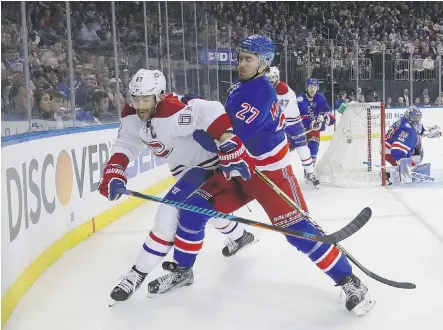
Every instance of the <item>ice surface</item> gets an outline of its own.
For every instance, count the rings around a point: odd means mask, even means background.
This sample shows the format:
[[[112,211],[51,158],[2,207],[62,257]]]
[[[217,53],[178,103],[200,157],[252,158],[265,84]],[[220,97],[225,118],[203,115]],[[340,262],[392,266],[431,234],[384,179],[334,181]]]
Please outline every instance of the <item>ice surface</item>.
[[[362,230],[342,243],[363,265],[380,275],[397,281],[410,281],[417,284],[417,290],[402,290],[386,286],[367,277],[357,269],[356,273],[368,286],[377,302],[369,314],[359,319],[345,310],[342,300],[339,304],[340,290],[304,256],[293,248],[278,234],[252,229],[260,238],[260,242],[229,259],[220,254],[225,238],[212,228],[208,228],[204,247],[195,265],[195,285],[154,299],[145,297],[146,284],[128,301],[109,308],[109,294],[119,277],[130,269],[143,242],[153,223],[153,216],[157,206],[151,203],[146,203],[68,252],[42,275],[21,301],[5,326],[5,330],[106,330],[171,329],[214,330],[277,329],[281,330],[354,329],[364,330],[385,329],[443,329],[443,219],[441,209],[443,205],[443,187],[442,183],[396,188],[374,188],[344,189],[323,187],[317,191],[301,183],[312,215],[327,230],[334,231],[343,226],[365,206],[373,208],[373,218]],[[443,153],[442,139],[424,139],[425,160],[432,162],[431,174],[443,183]],[[252,213],[244,208],[237,213],[255,220],[268,221],[260,205],[254,202],[250,206]],[[300,179],[303,174],[295,153],[294,166]],[[149,276],[148,281],[163,272],[158,268]],[[322,143],[321,150],[325,150],[327,143]]]

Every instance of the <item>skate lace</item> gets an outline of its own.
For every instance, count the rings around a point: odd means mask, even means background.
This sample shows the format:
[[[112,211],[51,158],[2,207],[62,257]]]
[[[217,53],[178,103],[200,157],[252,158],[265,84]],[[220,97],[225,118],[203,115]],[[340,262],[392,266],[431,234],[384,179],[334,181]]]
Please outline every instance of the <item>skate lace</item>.
[[[142,276],[133,271],[131,271],[131,272],[127,274],[120,277],[120,281],[121,281],[118,286],[126,292],[128,293],[136,290],[137,283],[142,280]]]
[[[238,248],[239,244],[234,240],[228,239],[226,241],[226,245],[230,253],[234,251]]]
[[[362,292],[362,289],[356,286],[356,283],[354,279],[350,279],[349,281],[342,286],[342,288],[346,295],[346,302],[353,296],[361,296]],[[341,290],[340,299],[341,301],[342,292]]]
[[[171,283],[180,277],[180,274],[177,272],[172,272],[169,274],[159,278],[158,280],[159,282],[159,286],[161,289],[169,287]]]

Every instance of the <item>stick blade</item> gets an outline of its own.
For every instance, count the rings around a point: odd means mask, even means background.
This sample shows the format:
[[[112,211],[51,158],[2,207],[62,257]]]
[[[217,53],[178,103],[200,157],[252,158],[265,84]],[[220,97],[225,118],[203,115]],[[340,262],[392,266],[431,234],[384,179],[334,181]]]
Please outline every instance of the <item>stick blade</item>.
[[[382,283],[396,288],[405,289],[416,289],[416,285],[414,283],[406,282],[399,282],[387,279],[380,276],[374,273],[363,267],[359,267],[365,274],[377,281]]]
[[[353,220],[344,227],[336,232],[325,236],[331,245],[339,242],[349,237],[354,234],[359,230],[370,220],[372,215],[372,211],[370,207],[365,207]]]

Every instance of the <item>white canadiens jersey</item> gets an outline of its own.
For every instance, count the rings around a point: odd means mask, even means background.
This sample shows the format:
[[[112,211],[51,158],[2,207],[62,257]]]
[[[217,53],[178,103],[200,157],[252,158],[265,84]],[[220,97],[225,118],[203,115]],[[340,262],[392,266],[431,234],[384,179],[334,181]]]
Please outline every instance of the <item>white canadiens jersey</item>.
[[[200,167],[208,169],[216,169],[219,165],[219,159],[217,154],[206,150],[193,137],[194,132],[200,130],[211,133],[217,137],[217,126],[226,114],[224,108],[219,102],[196,99],[192,100],[186,105],[171,94],[167,94],[165,100],[160,102],[149,125],[146,121],[142,121],[137,114],[135,109],[127,105],[122,112],[120,128],[117,139],[113,146],[111,153],[123,153],[132,161],[141,154],[143,148],[148,146],[153,154],[166,160],[173,175],[178,181],[191,167]],[[211,141],[209,134],[207,140]]]
[[[285,82],[280,81],[275,88],[276,90],[278,100],[281,108],[286,118],[286,122],[287,126],[293,125],[301,121],[300,112],[298,105],[296,94],[294,92]]]

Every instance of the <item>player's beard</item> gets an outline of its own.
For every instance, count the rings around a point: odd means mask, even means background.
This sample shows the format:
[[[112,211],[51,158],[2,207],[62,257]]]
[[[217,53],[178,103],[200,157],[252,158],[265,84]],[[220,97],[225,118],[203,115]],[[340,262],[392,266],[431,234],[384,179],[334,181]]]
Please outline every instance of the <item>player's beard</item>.
[[[310,99],[312,99],[318,91],[318,87],[316,88],[315,89],[313,92],[312,88],[308,88],[306,89],[306,93]],[[311,94],[312,92],[312,96]]]
[[[255,72],[250,74],[249,75],[247,70],[238,70],[239,77],[239,81],[241,82],[245,82],[253,79],[260,75],[262,75],[265,73],[263,72],[260,73],[258,70]],[[244,72],[241,72],[242,71]]]
[[[239,81],[242,82],[249,80],[252,76],[250,77],[248,77],[246,72],[243,72],[243,73],[240,71],[238,72],[239,76]]]
[[[156,111],[156,107],[157,105],[156,101],[154,96],[154,98],[144,99],[142,99],[138,101],[137,102],[133,100],[134,104],[134,106],[137,106],[136,110],[138,115],[141,120],[145,121],[151,119],[154,115]]]
[[[154,115],[156,110],[156,107],[148,109],[139,109],[138,108],[137,113],[139,117],[142,121],[147,121],[151,119]],[[142,114],[140,112],[141,110]]]

